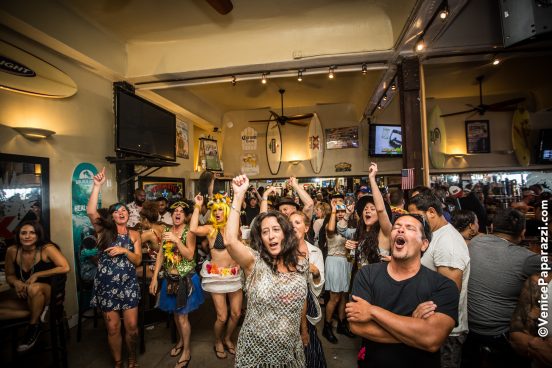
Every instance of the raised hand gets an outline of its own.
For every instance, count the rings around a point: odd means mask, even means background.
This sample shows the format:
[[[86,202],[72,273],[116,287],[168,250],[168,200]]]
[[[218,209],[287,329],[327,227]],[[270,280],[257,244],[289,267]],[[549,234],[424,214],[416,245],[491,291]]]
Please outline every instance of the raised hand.
[[[270,195],[275,194],[276,192],[276,188],[274,186],[270,186],[264,191],[263,196],[263,198],[268,199]]]
[[[332,198],[330,203],[331,207],[331,211],[334,212],[336,212],[337,200],[336,198]]]
[[[245,194],[247,191],[249,187],[249,180],[247,176],[245,175],[237,175],[232,181],[232,188],[234,195],[241,194]]]
[[[288,181],[289,185],[294,189],[296,189],[299,185],[299,184],[296,178],[294,177],[290,177]]]
[[[101,171],[97,174],[95,175],[93,179],[94,181],[94,185],[96,186],[100,186],[104,184],[106,180],[105,171],[105,167],[103,167]]]
[[[194,198],[195,204],[201,206],[202,206],[204,201],[204,197],[200,194],[197,194]]]
[[[369,170],[369,178],[376,178],[376,175],[378,171],[378,167],[376,163],[372,161]]]

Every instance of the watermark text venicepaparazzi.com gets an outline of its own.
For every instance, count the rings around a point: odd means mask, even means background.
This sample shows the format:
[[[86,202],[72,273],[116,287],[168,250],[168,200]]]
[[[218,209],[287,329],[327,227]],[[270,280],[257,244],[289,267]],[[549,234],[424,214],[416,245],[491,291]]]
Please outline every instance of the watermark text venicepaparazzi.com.
[[[548,201],[544,199],[541,204],[541,217],[542,225],[538,228],[540,232],[541,266],[541,272],[538,280],[538,284],[540,287],[540,297],[539,301],[540,307],[540,314],[538,320],[538,335],[541,337],[547,337],[549,333],[548,327],[549,307],[550,302],[548,288],[548,282],[544,280],[552,270],[549,263],[549,251],[548,246],[549,232],[548,228],[549,222],[549,216]]]

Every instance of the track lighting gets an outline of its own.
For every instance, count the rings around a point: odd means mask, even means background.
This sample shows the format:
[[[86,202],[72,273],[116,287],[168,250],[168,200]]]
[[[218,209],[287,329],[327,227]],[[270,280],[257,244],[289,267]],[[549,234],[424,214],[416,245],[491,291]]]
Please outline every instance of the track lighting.
[[[367,65],[368,64],[364,63],[362,65],[362,74],[365,75],[366,75],[368,71],[367,69]]]
[[[231,79],[232,86],[235,86],[236,84],[236,77],[234,76],[232,76],[232,81]]]
[[[449,13],[448,5],[447,2],[445,2],[443,8],[439,11],[438,15],[441,20],[443,21],[448,17]]]
[[[397,88],[395,83],[394,82],[391,86],[391,90],[393,91],[397,90],[395,89]]]
[[[499,58],[495,57],[494,59],[493,57],[492,64],[493,65],[495,66],[500,64],[501,60]]]
[[[262,76],[261,82],[262,84],[266,84],[267,83],[266,74],[267,73],[263,73]]]
[[[302,70],[298,70],[298,74],[297,79],[300,83],[303,79],[302,76]]]
[[[382,99],[383,101],[387,101],[388,98],[387,95],[384,95]]]
[[[418,38],[420,39],[416,42],[415,49],[416,52],[420,52],[424,50],[426,46],[424,41],[423,38]]]
[[[330,66],[329,68],[329,72],[328,77],[329,79],[333,79],[334,77],[334,72],[335,66]]]

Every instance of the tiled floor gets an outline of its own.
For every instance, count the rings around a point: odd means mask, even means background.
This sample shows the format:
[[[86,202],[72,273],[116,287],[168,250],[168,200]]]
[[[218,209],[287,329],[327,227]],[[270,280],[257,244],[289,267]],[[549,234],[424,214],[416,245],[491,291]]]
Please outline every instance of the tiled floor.
[[[189,368],[225,368],[234,366],[234,358],[229,354],[227,359],[217,359],[213,351],[213,338],[212,327],[215,316],[214,308],[210,299],[208,297],[205,304],[197,311],[190,314],[192,329],[191,347],[192,357]],[[100,320],[98,328],[93,328],[91,320],[86,320],[81,343],[76,343],[76,328],[71,330],[71,336],[68,346],[68,352],[69,367],[87,368],[112,367],[112,360],[109,353],[105,330]],[[151,326],[145,331],[146,352],[138,357],[140,366],[144,368],[155,367],[174,367],[178,358],[170,357],[169,352],[172,346],[170,334],[170,329],[166,327],[166,323],[162,322]],[[338,334],[339,343],[335,345],[328,343],[321,335],[322,326],[318,325],[318,330],[324,349],[327,363],[329,368],[356,367],[356,356],[360,342],[359,338],[349,338]],[[33,358],[21,357],[16,364],[16,368],[27,367],[44,367],[49,365],[43,363],[50,361],[50,355],[46,352],[42,354],[35,354]]]

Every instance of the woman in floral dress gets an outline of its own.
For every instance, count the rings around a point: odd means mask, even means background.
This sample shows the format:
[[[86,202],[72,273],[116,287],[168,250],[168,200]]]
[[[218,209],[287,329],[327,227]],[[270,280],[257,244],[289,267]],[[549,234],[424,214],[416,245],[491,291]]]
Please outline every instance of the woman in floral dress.
[[[232,184],[234,196],[226,228],[225,244],[229,253],[242,269],[245,275],[245,283],[244,290],[247,295],[247,311],[238,339],[235,368],[265,367],[278,368],[305,368],[305,359],[300,332],[301,317],[303,308],[306,304],[307,292],[308,262],[305,254],[300,254],[297,239],[290,223],[281,213],[273,211],[262,213],[256,218],[250,234],[252,245],[257,251],[244,245],[239,238],[239,226],[240,208],[249,185],[249,180],[244,174],[234,178]]]
[[[138,306],[140,299],[140,291],[136,274],[136,268],[141,262],[142,257],[140,236],[138,232],[127,228],[129,213],[125,205],[118,203],[110,206],[107,217],[100,217],[97,208],[98,198],[101,187],[106,180],[104,167],[101,172],[94,176],[94,183],[87,207],[87,214],[98,235],[98,247],[100,251],[98,263],[98,269],[94,281],[91,305],[99,308],[103,312],[108,334],[108,343],[117,368],[122,366],[121,310],[124,318],[125,334],[125,341],[128,352],[128,367],[132,368],[137,366],[136,350],[138,341]]]
[[[194,258],[196,245],[195,236],[189,229],[187,225],[192,214],[189,203],[178,201],[171,206],[173,224],[172,228],[167,227],[162,236],[163,241],[161,250],[158,254],[152,280],[149,289],[151,294],[156,295],[158,288],[158,276],[162,266],[164,271],[164,276],[161,287],[158,307],[162,310],[174,314],[175,321],[179,334],[179,340],[169,354],[174,357],[180,356],[174,368],[187,368],[191,359],[190,343],[191,327],[187,315],[198,308],[204,301],[199,277],[195,271],[196,262]]]

